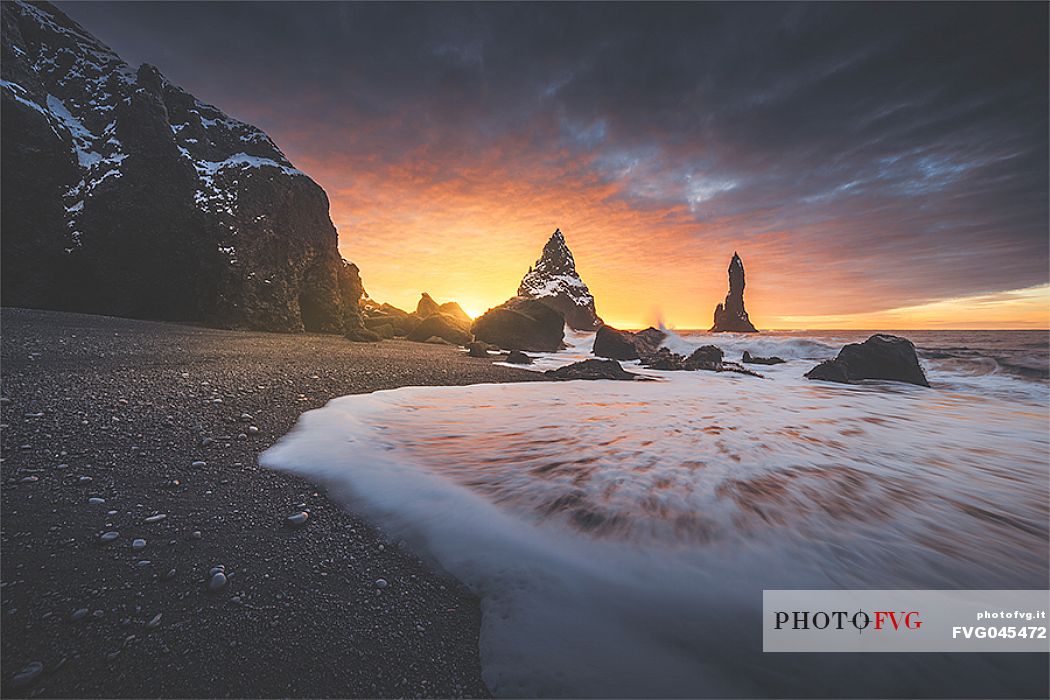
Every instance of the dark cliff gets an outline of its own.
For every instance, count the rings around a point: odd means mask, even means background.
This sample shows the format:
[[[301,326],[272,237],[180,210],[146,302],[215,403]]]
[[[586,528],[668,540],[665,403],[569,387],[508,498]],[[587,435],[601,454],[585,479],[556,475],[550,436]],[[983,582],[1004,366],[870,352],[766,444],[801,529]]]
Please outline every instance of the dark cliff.
[[[292,164],[265,133],[195,99],[146,64],[136,70],[50,4],[2,3],[2,221],[2,304],[156,319],[192,321],[227,327],[285,331],[310,330],[336,332],[361,326],[358,302],[363,289],[356,267],[341,258],[325,192]]]

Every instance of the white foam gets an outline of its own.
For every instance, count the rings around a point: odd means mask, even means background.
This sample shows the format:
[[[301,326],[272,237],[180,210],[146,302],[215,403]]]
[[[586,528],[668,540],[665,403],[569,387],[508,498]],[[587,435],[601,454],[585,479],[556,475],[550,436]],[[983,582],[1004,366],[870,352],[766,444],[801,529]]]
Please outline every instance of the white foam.
[[[770,367],[769,379],[706,372],[657,374],[662,382],[570,382],[403,389],[341,398],[303,416],[295,430],[263,455],[260,463],[320,481],[354,508],[464,582],[483,602],[481,653],[485,682],[501,696],[691,696],[993,694],[1025,673],[1024,659],[897,655],[873,665],[870,659],[761,654],[758,617],[762,588],[1020,588],[1045,586],[1047,563],[1047,405],[886,383],[835,385],[802,380],[801,363]],[[588,351],[586,334],[572,334],[568,352],[538,358],[540,369]]]

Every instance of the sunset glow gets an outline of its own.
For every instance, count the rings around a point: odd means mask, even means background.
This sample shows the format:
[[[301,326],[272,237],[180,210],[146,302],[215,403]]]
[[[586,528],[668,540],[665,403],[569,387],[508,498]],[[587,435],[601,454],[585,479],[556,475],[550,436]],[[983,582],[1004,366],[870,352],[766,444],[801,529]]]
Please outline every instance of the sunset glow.
[[[600,23],[584,4],[541,12],[527,5],[437,6],[319,5],[314,13],[298,14],[287,5],[231,3],[208,6],[208,21],[188,23],[172,6],[63,4],[131,60],[157,62],[172,80],[265,130],[328,193],[343,255],[359,265],[367,292],[378,301],[412,309],[421,292],[459,303],[474,316],[510,297],[552,231],[560,226],[606,322],[631,328],[661,321],[680,328],[706,328],[726,290],[726,265],[737,250],[747,270],[746,306],[758,328],[1046,328],[1048,321],[1048,235],[1045,37],[1039,33],[1046,6],[1017,6],[1011,14],[978,4],[910,9],[902,5],[785,5],[774,11],[758,4],[603,7]],[[967,44],[932,41],[965,25],[972,36]],[[224,41],[232,35],[240,37],[235,52]],[[194,51],[180,50],[191,35]]]

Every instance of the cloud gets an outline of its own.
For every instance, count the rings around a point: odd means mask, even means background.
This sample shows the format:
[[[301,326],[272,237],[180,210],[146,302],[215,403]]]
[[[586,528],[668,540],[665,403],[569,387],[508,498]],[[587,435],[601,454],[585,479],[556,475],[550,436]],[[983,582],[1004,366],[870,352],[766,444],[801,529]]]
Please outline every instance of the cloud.
[[[1045,4],[545,4],[61,3],[63,9],[132,62],[149,61],[197,96],[267,130],[296,164],[307,169],[329,193],[345,254],[357,260],[372,291],[399,299],[426,284],[492,304],[514,286],[551,229],[561,225],[608,314],[641,319],[658,300],[670,319],[701,326],[724,291],[724,263],[735,248],[745,257],[753,318],[869,313],[1046,284],[1050,262],[1048,189],[1047,8]]]

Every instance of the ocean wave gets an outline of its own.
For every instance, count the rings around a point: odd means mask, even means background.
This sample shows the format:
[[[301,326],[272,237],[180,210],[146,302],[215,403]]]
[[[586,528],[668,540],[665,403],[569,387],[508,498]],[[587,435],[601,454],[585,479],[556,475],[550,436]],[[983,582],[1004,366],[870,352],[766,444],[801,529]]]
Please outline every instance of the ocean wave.
[[[892,674],[856,658],[762,654],[758,620],[763,588],[1035,588],[1046,582],[1048,534],[1045,411],[987,395],[890,384],[836,385],[802,380],[798,361],[767,379],[703,372],[663,374],[661,382],[579,382],[413,388],[341,398],[303,416],[294,431],[261,456],[262,465],[296,473],[326,485],[334,495],[465,583],[482,601],[481,649],[483,678],[497,696],[732,696],[879,695],[990,695],[1021,670],[1024,660],[894,655]],[[570,355],[588,351],[586,339],[575,338]]]

